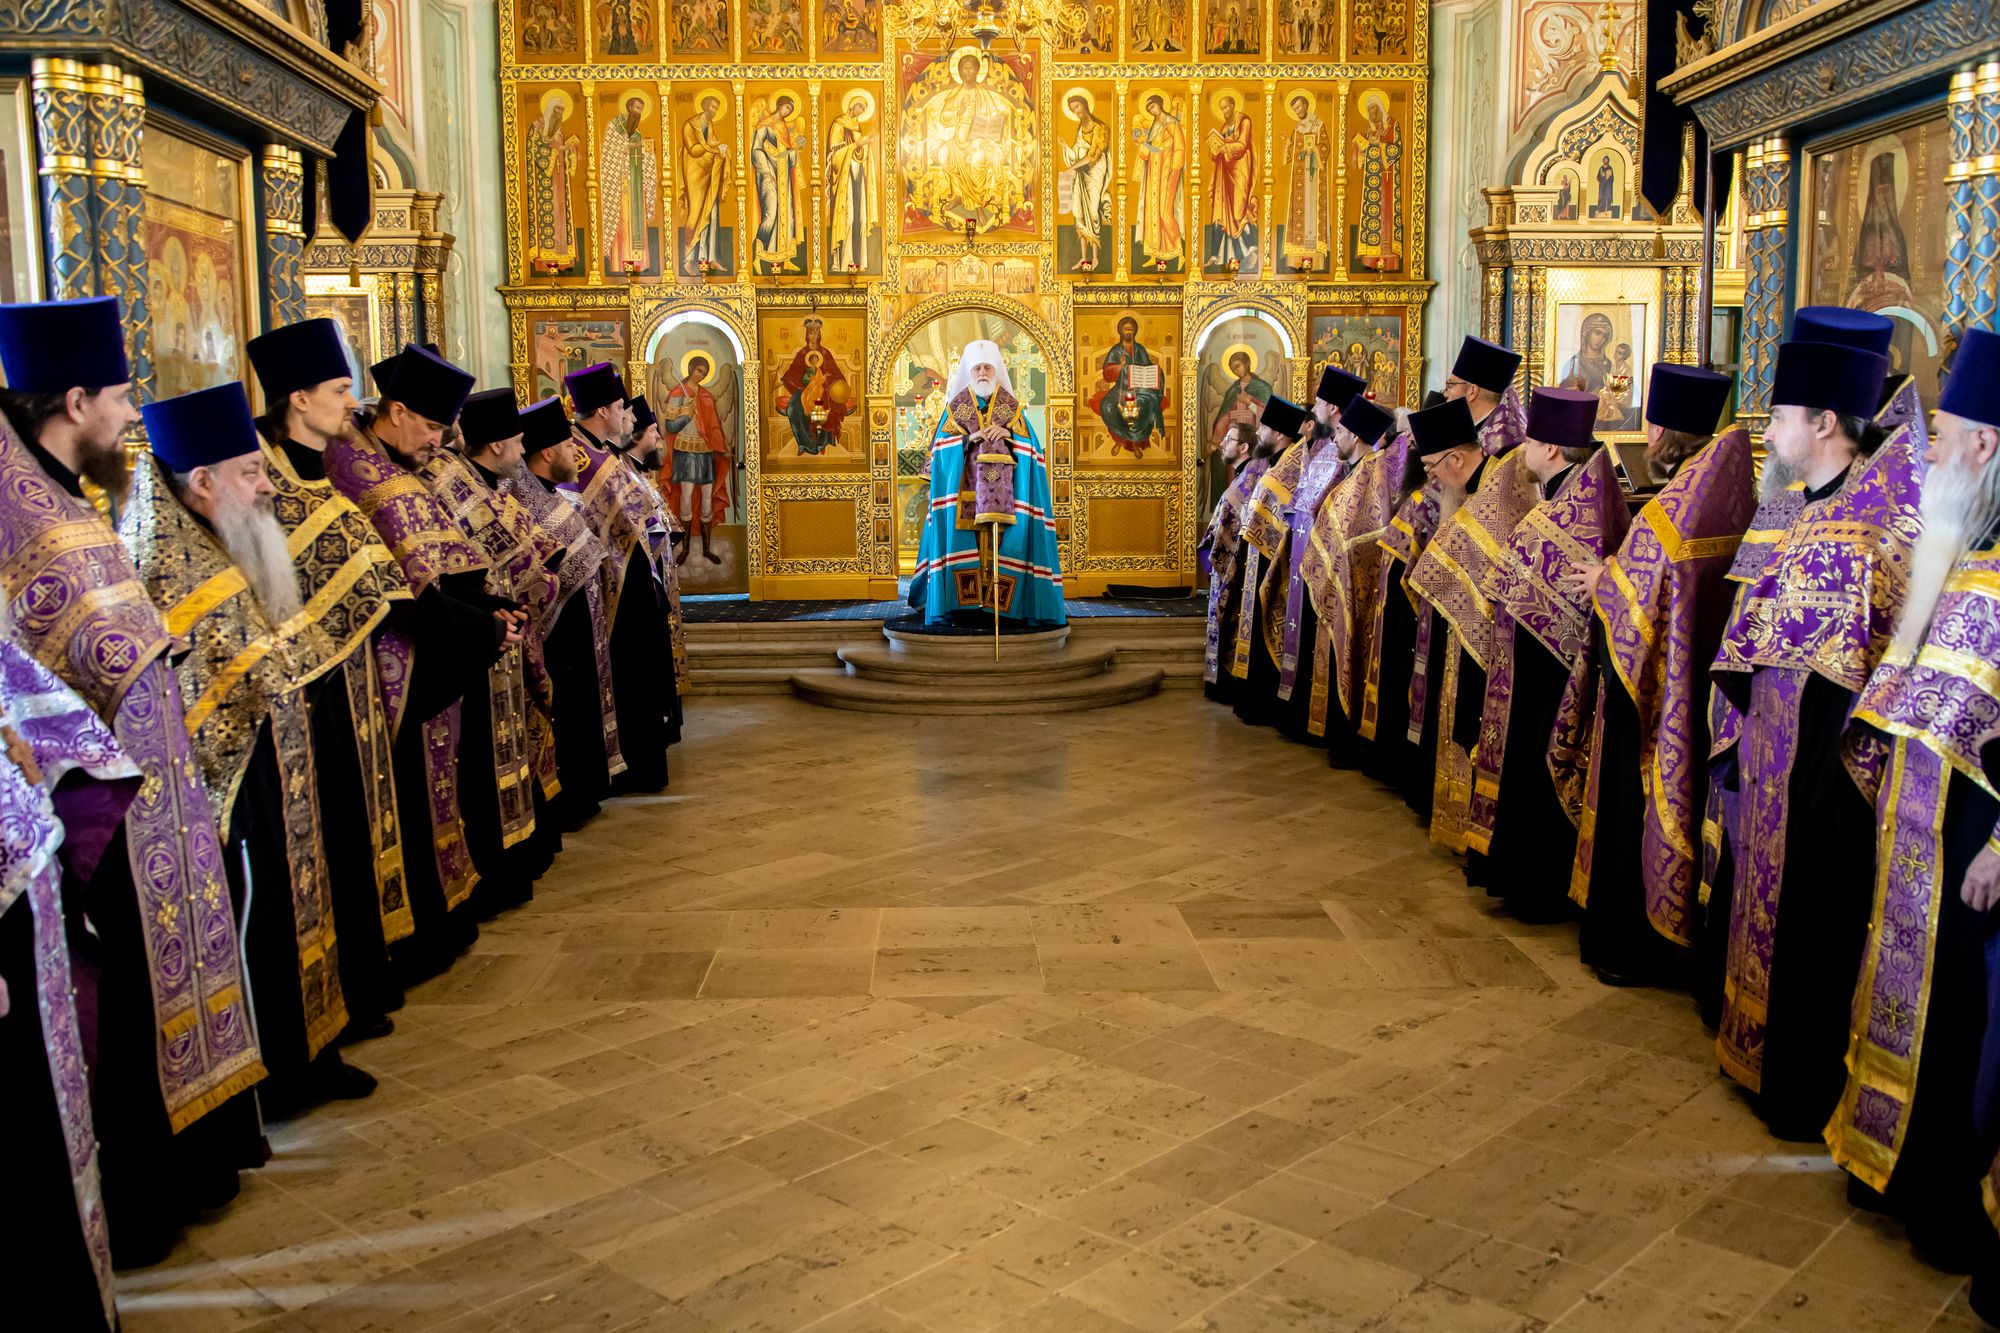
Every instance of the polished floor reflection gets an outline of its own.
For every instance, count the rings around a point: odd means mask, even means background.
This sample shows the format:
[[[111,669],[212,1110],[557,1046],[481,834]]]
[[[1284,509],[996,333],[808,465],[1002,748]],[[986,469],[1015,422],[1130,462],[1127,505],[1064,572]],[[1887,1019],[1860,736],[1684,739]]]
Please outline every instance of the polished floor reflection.
[[[473,953],[413,995],[392,1035],[349,1054],[383,1079],[377,1095],[271,1127],[278,1158],[159,1268],[120,1275],[127,1330],[573,1330],[1112,1333],[1134,1330],[1975,1330],[1961,1283],[1912,1259],[1894,1227],[1849,1209],[1825,1152],[1774,1142],[1714,1067],[1712,1047],[1683,996],[1605,990],[1576,963],[1573,927],[1523,925],[1493,913],[1387,792],[1179,691],[1122,709],[1052,718],[911,719],[830,712],[784,698],[696,699],[668,797],[616,803],[570,845],[532,904],[488,925]]]

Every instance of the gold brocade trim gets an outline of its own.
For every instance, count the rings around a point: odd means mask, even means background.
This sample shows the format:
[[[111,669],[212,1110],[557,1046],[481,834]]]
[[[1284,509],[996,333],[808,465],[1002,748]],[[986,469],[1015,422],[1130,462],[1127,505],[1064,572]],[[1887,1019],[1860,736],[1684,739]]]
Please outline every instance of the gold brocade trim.
[[[1605,571],[1626,608],[1629,620],[1646,646],[1648,657],[1663,662],[1664,656],[1659,650],[1656,627],[1647,607],[1620,567],[1615,556],[1605,565]],[[1614,672],[1635,702],[1642,697],[1636,680],[1628,676],[1621,655],[1613,652],[1605,654],[1610,660]],[[1600,621],[1608,626],[1608,618],[1594,597],[1593,606]]]
[[[1719,858],[1722,842],[1722,831],[1717,820],[1703,816],[1701,832],[1704,853],[1713,851]],[[1697,902],[1702,908],[1708,908],[1712,897],[1713,884],[1705,870],[1698,881]]]
[[[271,740],[281,788],[279,794],[289,881],[287,885],[308,1057],[315,1057],[347,1027],[349,1017],[339,976],[338,955],[317,783],[317,764],[312,744],[310,712],[303,687],[294,687],[273,701],[270,714]]]
[[[2000,601],[2000,571],[1961,567],[1952,573],[1944,583],[1942,592],[1962,591],[1979,593]]]
[[[1928,740],[1930,733],[1906,722],[1891,720],[1872,708],[1856,708],[1851,719],[1869,725],[1901,741],[1906,739],[1921,742]],[[1981,768],[1966,763],[1956,756],[1941,752],[1940,757],[1949,769],[1967,778],[1989,794],[2000,799],[2000,795]],[[1926,664],[1935,664],[1930,661],[1933,650],[1928,644],[1924,650]],[[1981,667],[1986,665],[1973,659],[1966,659]],[[1997,692],[1986,688],[1986,693],[1993,695]]]
[[[1739,536],[1727,535],[1716,537],[1684,540],[1672,557],[1674,563],[1688,562],[1712,557],[1733,555],[1740,546],[1742,540]]]
[[[287,552],[296,560],[339,516],[338,507],[330,503],[323,503],[317,508],[287,536]]]
[[[168,632],[176,638],[183,638],[194,625],[225,602],[246,590],[247,580],[239,568],[233,564],[203,581],[166,612]]]
[[[1650,502],[1641,510],[1641,516],[1653,531],[1670,563],[1682,563],[1714,556],[1733,554],[1745,540],[1774,540],[1785,535],[1786,529],[1693,539],[1685,538],[1660,506]]]
[[[1256,632],[1255,610],[1258,575],[1261,552],[1254,546],[1245,546],[1243,588],[1239,598],[1238,623],[1229,666],[1229,673],[1238,679],[1247,679],[1251,648],[1251,635]]]
[[[295,637],[323,621],[335,605],[343,601],[368,568],[358,561],[349,561],[307,602],[302,611],[279,627],[279,633],[286,637]],[[359,644],[387,614],[388,608],[385,601],[378,608],[365,627],[358,630],[348,645],[337,645],[324,669],[330,669],[346,659],[353,647]],[[388,559],[386,549],[382,554]]]
[[[260,1059],[255,1059],[236,1074],[210,1090],[182,1104],[169,1114],[170,1130],[176,1134],[237,1095],[263,1081],[268,1074]]]
[[[1655,741],[1647,768],[1642,773],[1642,785],[1658,816],[1658,826],[1680,858],[1692,864],[1696,861],[1696,852],[1683,833],[1680,815],[1666,801],[1667,782],[1662,766],[1663,748]],[[1667,667],[1665,654],[1656,657],[1660,699],[1664,700]],[[1691,945],[1694,941],[1670,936],[1677,943]]]
[[[1460,677],[1460,651],[1464,646],[1453,629],[1446,643],[1443,680],[1437,703],[1437,731],[1432,814],[1428,840],[1458,855],[1468,849],[1468,809],[1471,791],[1472,766],[1468,751],[1451,739]]]
[[[1307,726],[1308,735],[1315,737],[1324,737],[1330,690],[1330,673],[1331,639],[1326,620],[1322,617],[1316,629],[1314,661],[1309,698]],[[1346,707],[1343,699],[1343,716]]]
[[[1868,1040],[1874,993],[1883,948],[1881,931],[1893,927],[1902,938],[1915,933],[1908,921],[1885,921],[1890,875],[1896,867],[1903,793],[1910,737],[1897,737],[1887,785],[1877,811],[1887,811],[1887,819],[1878,825],[1876,870],[1866,953],[1860,980],[1854,992],[1846,1063],[1848,1077],[1841,1101],[1823,1136],[1836,1163],[1878,1191],[1886,1190],[1908,1132],[1931,999],[1931,989],[1927,983],[1910,1022],[1910,1054],[1895,1056]],[[1919,976],[1934,976],[1938,921],[1944,894],[1953,890],[1941,883],[1943,850],[1942,831],[1949,787],[1949,769],[1942,771],[1923,850],[1932,881],[1921,932],[1923,957]],[[1856,1130],[1860,1096],[1867,1088],[1881,1089],[1901,1105],[1891,1143],[1884,1144]]]
[[[1425,553],[1428,558],[1436,560],[1471,599],[1491,628],[1492,604],[1480,593],[1468,572],[1445,550],[1434,541]],[[1433,600],[1426,595],[1425,599],[1437,614],[1446,620],[1466,653],[1484,670],[1488,666],[1480,652],[1475,651],[1463,632],[1463,628],[1441,600]]]
[[[196,700],[185,710],[185,723],[190,736],[194,735],[244,677],[270,654],[274,645],[269,637],[259,637],[222,668],[214,673]]]

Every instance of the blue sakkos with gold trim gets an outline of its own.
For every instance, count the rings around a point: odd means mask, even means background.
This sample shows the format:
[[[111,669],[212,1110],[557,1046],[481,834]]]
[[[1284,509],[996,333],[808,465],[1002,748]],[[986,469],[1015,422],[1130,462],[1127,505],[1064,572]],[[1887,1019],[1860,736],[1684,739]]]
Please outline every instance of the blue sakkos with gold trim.
[[[1017,622],[1066,623],[1063,587],[1045,454],[1013,393],[1002,381],[984,402],[967,386],[951,399],[936,428],[931,452],[931,497],[912,588],[912,603],[923,605],[927,623],[946,624],[957,610],[991,612],[995,604],[993,540],[998,536],[997,593],[1000,615]],[[1007,442],[980,440],[980,433],[997,424],[1009,430]]]

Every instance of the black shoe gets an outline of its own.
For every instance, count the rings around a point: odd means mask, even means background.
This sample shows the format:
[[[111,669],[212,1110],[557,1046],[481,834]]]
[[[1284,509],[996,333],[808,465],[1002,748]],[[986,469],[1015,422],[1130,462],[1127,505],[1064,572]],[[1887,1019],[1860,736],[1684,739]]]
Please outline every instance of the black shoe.
[[[1849,1175],[1846,1184],[1846,1201],[1850,1206],[1860,1210],[1888,1216],[1900,1216],[1900,1211],[1883,1192],[1877,1190],[1856,1176]]]
[[[378,1080],[366,1071],[356,1066],[348,1064],[335,1055],[331,1061],[315,1061],[310,1080],[312,1094],[318,1098],[328,1100],[359,1100],[373,1093],[378,1085]]]
[[[127,1224],[112,1226],[112,1258],[114,1269],[125,1270],[149,1268],[165,1261],[173,1252],[175,1241],[172,1233],[149,1226],[136,1228]]]
[[[395,1022],[388,1014],[352,1017],[341,1038],[344,1043],[378,1039],[390,1035],[395,1029]]]
[[[188,1206],[197,1214],[208,1214],[224,1208],[239,1196],[241,1188],[240,1172],[231,1169],[202,1174],[202,1178],[191,1183],[187,1193]]]

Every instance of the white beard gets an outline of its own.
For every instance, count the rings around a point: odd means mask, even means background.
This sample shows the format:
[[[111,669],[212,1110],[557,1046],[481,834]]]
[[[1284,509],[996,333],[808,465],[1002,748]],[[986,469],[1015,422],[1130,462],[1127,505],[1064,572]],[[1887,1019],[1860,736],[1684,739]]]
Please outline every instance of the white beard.
[[[1775,451],[1768,451],[1759,481],[1758,495],[1760,502],[1767,502],[1785,491],[1791,484],[1799,479],[1800,474],[1793,466],[1781,459]]]
[[[990,399],[998,390],[997,380],[987,379],[974,379],[971,386],[975,395],[984,399]]]
[[[222,546],[242,572],[268,621],[275,627],[297,615],[302,609],[296,570],[286,544],[285,534],[265,501],[239,507],[233,500],[219,501],[213,525]]]
[[[2000,510],[2000,456],[1977,473],[1951,462],[1930,468],[1924,479],[1920,511],[1923,526],[1912,551],[1907,593],[1897,621],[1892,646],[1894,653],[1912,655],[1923,645],[1944,585],[1975,539],[1983,535]]]

